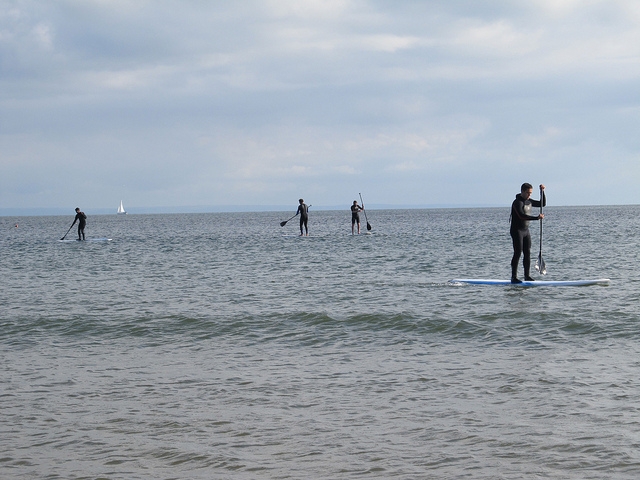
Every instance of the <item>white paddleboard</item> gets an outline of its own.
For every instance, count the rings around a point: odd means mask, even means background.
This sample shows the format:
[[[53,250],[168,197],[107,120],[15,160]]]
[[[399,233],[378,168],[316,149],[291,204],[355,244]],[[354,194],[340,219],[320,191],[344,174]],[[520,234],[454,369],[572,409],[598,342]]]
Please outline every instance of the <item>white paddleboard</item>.
[[[608,285],[611,280],[604,278],[600,279],[583,280],[567,281],[547,281],[543,280],[527,281],[522,281],[522,283],[513,283],[509,280],[489,279],[453,279],[448,282],[457,285],[491,285],[514,286],[530,287],[541,286],[578,286],[601,285]]]
[[[69,239],[59,240],[59,242],[67,243],[84,242],[108,242],[113,240],[109,238],[91,238],[85,240]]]

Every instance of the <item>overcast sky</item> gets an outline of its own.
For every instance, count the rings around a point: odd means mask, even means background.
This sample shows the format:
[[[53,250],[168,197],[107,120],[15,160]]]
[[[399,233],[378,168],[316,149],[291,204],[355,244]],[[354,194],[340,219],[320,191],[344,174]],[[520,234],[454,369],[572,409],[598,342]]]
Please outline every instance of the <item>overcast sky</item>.
[[[393,205],[509,205],[522,182],[545,183],[550,205],[640,204],[640,2],[636,0],[388,0],[163,1],[75,0],[62,1],[0,0],[0,208],[67,207],[116,208],[122,198],[126,207],[221,205],[296,205],[299,197],[315,205],[349,205],[362,192],[366,203]]]

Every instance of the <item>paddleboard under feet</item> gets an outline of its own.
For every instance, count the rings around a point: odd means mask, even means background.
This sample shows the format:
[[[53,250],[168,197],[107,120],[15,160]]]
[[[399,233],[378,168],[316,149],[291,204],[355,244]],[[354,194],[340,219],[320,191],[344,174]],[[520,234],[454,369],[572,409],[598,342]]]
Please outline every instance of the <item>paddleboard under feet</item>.
[[[535,281],[523,281],[520,283],[513,283],[509,280],[491,279],[453,279],[449,281],[450,284],[461,285],[488,285],[511,286],[533,287],[540,286],[578,286],[601,285],[607,285],[610,283],[610,279],[603,278],[601,279],[578,280],[560,281],[534,280]]]
[[[84,242],[108,242],[112,240],[113,239],[107,238],[92,238],[84,240],[73,239],[69,239],[59,240],[59,242],[67,243]]]

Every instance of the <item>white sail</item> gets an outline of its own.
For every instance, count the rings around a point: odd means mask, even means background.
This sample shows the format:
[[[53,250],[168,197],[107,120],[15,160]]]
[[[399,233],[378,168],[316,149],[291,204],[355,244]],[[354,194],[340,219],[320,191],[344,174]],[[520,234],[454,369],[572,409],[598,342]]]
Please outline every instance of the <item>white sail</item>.
[[[118,214],[124,214],[128,213],[124,210],[122,199],[118,208],[117,213]]]

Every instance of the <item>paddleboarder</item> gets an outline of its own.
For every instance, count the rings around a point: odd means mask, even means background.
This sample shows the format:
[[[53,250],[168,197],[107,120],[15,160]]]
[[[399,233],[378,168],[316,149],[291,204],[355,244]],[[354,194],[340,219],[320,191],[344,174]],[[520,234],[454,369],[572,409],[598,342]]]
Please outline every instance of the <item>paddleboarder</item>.
[[[70,228],[74,226],[77,220],[78,222],[78,240],[85,240],[85,235],[84,230],[86,225],[86,221],[87,217],[85,213],[81,211],[79,207],[75,208],[76,215],[72,224]]]
[[[350,207],[352,216],[351,217],[352,236],[353,234],[354,236],[354,229],[356,222],[357,224],[357,233],[360,234],[360,225],[361,225],[360,221],[359,212],[363,211],[363,207],[359,206],[356,200],[354,200],[352,206]]]
[[[308,236],[308,209],[309,207],[305,204],[302,198],[299,201],[299,205],[297,210],[296,215],[300,214],[300,236],[304,235]],[[303,233],[303,228],[304,226],[305,233]]]
[[[516,197],[512,204],[510,218],[511,224],[510,229],[510,233],[513,243],[513,247],[514,253],[511,262],[511,267],[512,271],[511,278],[511,283],[522,283],[517,277],[517,273],[520,256],[523,255],[524,277],[528,282],[534,280],[530,275],[530,261],[531,238],[529,227],[529,221],[543,220],[544,216],[542,213],[536,216],[530,214],[532,207],[546,206],[546,197],[544,193],[545,186],[540,184],[540,190],[543,197],[539,200],[533,200],[530,198],[533,192],[533,186],[528,183],[523,183],[521,187],[521,191]]]

